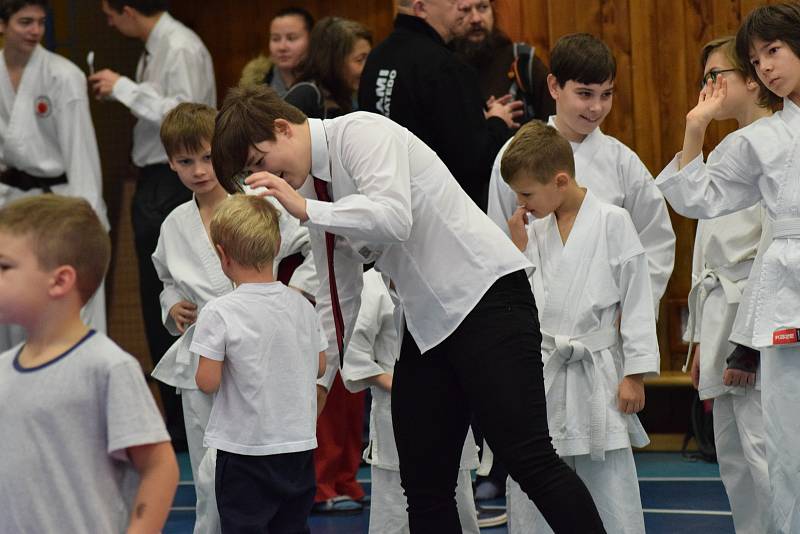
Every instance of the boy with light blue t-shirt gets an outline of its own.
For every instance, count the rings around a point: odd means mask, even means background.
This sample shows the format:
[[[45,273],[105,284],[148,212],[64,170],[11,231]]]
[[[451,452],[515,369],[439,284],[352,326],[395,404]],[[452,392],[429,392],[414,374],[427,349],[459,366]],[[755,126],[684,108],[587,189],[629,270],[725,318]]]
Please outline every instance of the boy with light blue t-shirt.
[[[301,294],[276,281],[273,272],[273,259],[280,243],[277,208],[257,197],[234,195],[220,203],[210,223],[210,234],[224,272],[237,287],[232,292],[210,301],[200,313],[190,351],[200,355],[196,378],[198,387],[205,393],[216,393],[204,440],[205,447],[217,449],[215,486],[222,531],[308,532],[307,521],[316,491],[313,451],[316,447],[316,379],[324,374],[327,342],[315,309]]]

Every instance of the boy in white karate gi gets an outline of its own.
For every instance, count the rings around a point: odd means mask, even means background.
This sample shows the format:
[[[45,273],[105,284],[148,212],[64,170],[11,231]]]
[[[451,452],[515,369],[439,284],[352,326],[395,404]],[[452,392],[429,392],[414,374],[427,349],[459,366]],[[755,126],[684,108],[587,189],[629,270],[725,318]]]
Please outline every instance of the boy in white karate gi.
[[[733,344],[728,341],[762,234],[763,209],[760,203],[740,211],[715,219],[699,221],[695,240],[692,277],[693,285],[689,297],[689,317],[686,339],[697,344],[691,369],[692,379],[701,399],[713,399],[714,436],[721,477],[729,499],[736,532],[742,534],[769,532],[769,481],[766,458],[760,386],[755,367],[749,367],[737,356],[742,353],[757,365],[759,352]],[[706,45],[700,55],[704,88],[707,80],[725,76],[727,84],[727,97],[714,120],[736,119],[741,128],[772,113],[764,99],[758,82],[751,77],[736,55],[734,36],[714,40]],[[720,155],[714,150],[707,159],[712,164]]]
[[[39,44],[44,36],[47,0],[3,0],[0,4],[0,31],[4,38],[0,68],[0,206],[20,197],[48,192],[85,198],[97,213],[105,228],[109,228],[103,199],[100,160],[88,103],[86,78],[79,68],[65,58],[46,50]],[[106,331],[104,284],[101,284],[97,292],[87,303],[83,313],[83,318],[99,331]],[[15,325],[1,325],[0,330],[0,351],[9,348],[24,339],[21,329]]]
[[[168,155],[170,165],[186,188],[194,194],[192,199],[174,209],[165,219],[152,260],[163,286],[160,296],[164,324],[169,332],[180,337],[170,348],[152,372],[154,378],[180,390],[189,453],[197,494],[196,531],[204,533],[219,532],[219,521],[214,498],[213,453],[208,468],[201,470],[200,465],[206,454],[203,439],[212,406],[212,398],[198,389],[195,379],[199,355],[189,352],[198,311],[209,301],[231,291],[234,287],[222,270],[209,236],[209,224],[215,210],[228,195],[218,182],[211,161],[210,143],[213,135],[216,110],[203,104],[182,103],[166,115],[161,127],[161,140]],[[307,230],[300,228],[297,220],[281,210],[281,247],[275,258],[273,268],[276,273],[279,261],[300,249],[306,256],[302,269],[298,269],[290,282],[306,293],[315,294],[314,277],[304,276],[309,271],[314,275]]]
[[[800,533],[800,416],[800,305],[800,173],[800,3],[784,3],[755,8],[746,18],[737,34],[736,48],[739,61],[749,69],[749,76],[778,98],[783,98],[783,109],[730,134],[716,147],[714,161],[703,162],[702,147],[706,128],[725,106],[728,79],[718,75],[714,83],[708,80],[696,107],[687,114],[683,149],[661,173],[656,182],[674,209],[682,215],[693,218],[711,218],[729,214],[762,202],[766,209],[765,232],[748,281],[750,295],[739,309],[730,338],[732,342],[759,350],[766,453],[771,491],[770,497],[772,528],[781,533]]]
[[[603,133],[599,127],[611,110],[615,90],[616,62],[611,51],[605,43],[590,34],[580,33],[563,36],[557,41],[551,53],[551,73],[546,81],[556,104],[556,113],[547,123],[555,128],[569,141],[574,153],[577,180],[579,184],[590,189],[598,199],[624,208],[628,211],[647,254],[656,311],[673,269],[675,249],[675,237],[667,209],[662,195],[654,184],[652,175],[634,152],[620,141]],[[500,171],[502,156],[512,140],[509,140],[496,156],[489,187],[488,214],[504,231],[508,232],[507,222],[517,208],[516,196],[503,179]]]
[[[645,405],[643,375],[659,372],[659,356],[647,257],[626,210],[603,202],[575,181],[573,155],[568,141],[553,128],[535,120],[519,129],[502,160],[502,175],[516,195],[520,206],[508,222],[511,238],[535,265],[530,281],[539,307],[549,430],[558,453],[583,479],[594,499],[607,532],[644,533],[644,523],[637,477],[631,446],[645,446],[649,441],[636,415]],[[544,519],[511,478],[507,490],[509,532],[551,532]],[[526,227],[528,213],[536,218]]]
[[[204,440],[206,446],[217,450],[215,487],[222,532],[309,532],[307,523],[316,491],[313,451],[316,447],[316,381],[324,372],[327,343],[321,323],[312,305],[301,295],[275,280],[272,266],[279,244],[278,209],[255,196],[233,195],[219,205],[210,223],[210,234],[224,272],[236,286],[233,291],[208,303],[200,313],[190,351],[200,355],[196,376],[198,387],[207,394],[214,394],[213,405]]]
[[[372,406],[370,414],[370,441],[364,453],[364,460],[371,465],[370,534],[407,534],[409,530],[406,500],[400,482],[399,463],[391,416],[391,392],[394,367],[400,352],[398,332],[402,330],[402,310],[395,303],[380,273],[373,269],[365,273],[359,313],[345,356],[341,372],[345,388],[354,393],[370,388],[372,396]],[[463,533],[479,534],[470,470],[478,468],[477,447],[470,431],[464,444],[456,494],[459,516]]]
[[[0,426],[4,434],[0,466],[0,532],[48,533],[53,532],[160,532],[166,521],[178,482],[178,465],[163,421],[145,381],[139,363],[102,333],[92,329],[81,319],[81,309],[104,279],[112,248],[106,229],[87,200],[57,195],[41,195],[16,200],[0,210],[0,323],[12,322],[23,327],[27,338],[25,343],[0,354]]]

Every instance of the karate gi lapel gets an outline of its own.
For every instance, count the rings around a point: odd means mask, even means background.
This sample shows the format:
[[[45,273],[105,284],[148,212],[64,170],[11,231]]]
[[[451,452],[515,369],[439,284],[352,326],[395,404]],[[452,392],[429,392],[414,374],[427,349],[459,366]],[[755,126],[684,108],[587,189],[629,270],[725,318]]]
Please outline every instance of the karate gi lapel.
[[[574,309],[580,305],[582,295],[590,278],[588,272],[592,255],[597,241],[592,235],[599,228],[601,215],[596,198],[588,191],[574,222],[573,227],[561,251],[561,257],[558,263],[557,274],[552,280],[552,285],[547,288],[548,294],[541,316],[541,329],[553,334],[572,334],[573,325],[572,319],[577,316]],[[560,243],[560,237],[555,217],[553,215],[551,223],[547,225],[547,239],[550,244],[555,240]]]

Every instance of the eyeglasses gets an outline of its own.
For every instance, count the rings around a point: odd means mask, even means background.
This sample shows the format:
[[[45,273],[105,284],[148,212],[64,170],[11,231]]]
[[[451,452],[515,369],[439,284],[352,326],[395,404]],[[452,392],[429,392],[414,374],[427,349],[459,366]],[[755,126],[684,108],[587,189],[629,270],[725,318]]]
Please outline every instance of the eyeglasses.
[[[700,84],[701,91],[706,85],[709,79],[711,80],[712,84],[715,84],[719,75],[723,73],[730,72],[737,72],[739,69],[730,68],[732,69],[713,70],[709,71],[703,78]]]

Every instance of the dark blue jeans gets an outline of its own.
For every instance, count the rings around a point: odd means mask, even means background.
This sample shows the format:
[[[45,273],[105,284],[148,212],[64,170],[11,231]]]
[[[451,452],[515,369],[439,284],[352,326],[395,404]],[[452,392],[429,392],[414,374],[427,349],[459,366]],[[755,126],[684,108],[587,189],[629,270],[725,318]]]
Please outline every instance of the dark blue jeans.
[[[457,329],[439,345],[422,355],[406,329],[399,360],[394,371],[392,398],[393,425],[399,454],[402,484],[407,498],[411,531],[415,533],[455,534],[461,532],[454,495],[461,452],[473,412],[493,452],[540,510],[555,533],[605,533],[592,498],[581,480],[556,454],[549,436],[540,350],[541,339],[535,302],[526,275],[521,271],[500,278],[488,291]]]

